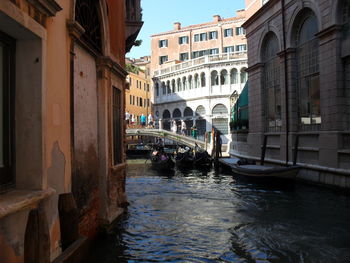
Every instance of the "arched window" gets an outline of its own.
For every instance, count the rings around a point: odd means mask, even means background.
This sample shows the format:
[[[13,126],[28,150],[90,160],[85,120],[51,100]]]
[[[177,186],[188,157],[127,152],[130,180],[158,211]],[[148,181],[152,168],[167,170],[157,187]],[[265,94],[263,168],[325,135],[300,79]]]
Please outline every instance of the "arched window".
[[[191,89],[192,89],[192,76],[191,74],[188,78],[188,88]]]
[[[233,68],[232,70],[231,68],[230,75],[231,84],[237,84],[238,82],[238,73],[237,69]]]
[[[248,74],[246,70],[246,68],[242,68],[240,74],[241,83],[243,84],[247,82],[248,78]]]
[[[296,45],[298,81],[299,105],[299,116],[301,129],[311,130],[318,129],[321,123],[320,100],[319,64],[319,39],[315,36],[318,31],[318,25],[317,18],[311,10],[308,9],[300,15],[294,28]]]
[[[221,115],[228,114],[228,111],[226,106],[222,104],[218,104],[213,108],[212,113],[214,115]]]
[[[200,76],[201,76],[201,87],[205,87],[206,85],[206,81],[205,74],[203,71]]]
[[[196,112],[196,116],[200,117],[204,117],[206,113],[206,111],[204,107],[204,106],[201,105],[197,107]]]
[[[183,77],[182,80],[182,84],[183,90],[186,90],[187,88],[187,84],[186,77]]]
[[[193,111],[190,107],[186,107],[184,111],[184,117],[193,117]]]
[[[166,93],[166,86],[165,82],[162,82],[162,94],[165,95]]]
[[[170,119],[171,117],[169,110],[165,109],[167,110],[164,110],[163,115],[162,114],[163,119]]]
[[[173,112],[173,118],[181,118],[181,112],[177,107]]]
[[[219,85],[219,83],[218,72],[215,70],[211,72],[211,86],[215,86]]]
[[[281,131],[281,101],[280,78],[280,71],[279,58],[277,54],[279,50],[278,39],[274,33],[270,32],[266,36],[262,46],[262,57],[264,65],[263,82],[263,87],[264,89],[266,110],[265,114],[266,120],[266,125],[267,131]]]
[[[76,0],[75,9],[75,20],[83,27],[85,31],[83,35],[82,34],[82,38],[88,45],[88,46],[99,53],[102,53],[102,41],[100,25],[99,17],[98,12],[98,2],[94,0]]]
[[[221,85],[225,85],[229,84],[228,77],[228,73],[226,69],[225,69],[221,71],[220,75],[220,79]]]
[[[177,80],[177,90],[178,92],[182,90],[181,85],[181,80],[179,77]]]
[[[168,80],[166,85],[167,89],[167,93],[170,94],[171,94],[170,80]]]
[[[174,78],[171,83],[172,87],[171,87],[172,89],[172,93],[175,93],[176,91],[176,84]]]
[[[350,0],[345,0],[343,1],[342,12],[342,16],[343,30],[344,36],[345,38],[350,37]]]
[[[198,74],[195,74],[194,77],[194,88],[199,88],[200,84],[199,82],[199,78]]]

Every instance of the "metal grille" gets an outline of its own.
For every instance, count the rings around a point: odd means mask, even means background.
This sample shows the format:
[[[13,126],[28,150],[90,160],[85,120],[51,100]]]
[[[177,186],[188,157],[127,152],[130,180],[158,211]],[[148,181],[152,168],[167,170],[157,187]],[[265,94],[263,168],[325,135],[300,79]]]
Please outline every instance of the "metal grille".
[[[83,40],[92,48],[100,53],[102,52],[102,41],[101,36],[100,23],[98,13],[98,0],[77,0],[75,7],[75,20],[84,28],[85,32],[82,36]]]
[[[213,115],[219,115],[228,114],[228,111],[225,105],[221,104],[216,105],[213,109],[212,112]]]
[[[221,132],[221,134],[226,135],[224,134],[228,134],[228,119],[226,118],[216,118],[218,119],[213,119],[212,122],[213,127]]]
[[[206,113],[206,111],[204,107],[205,106],[201,106],[201,105],[197,107],[196,112],[196,116],[204,117]]]

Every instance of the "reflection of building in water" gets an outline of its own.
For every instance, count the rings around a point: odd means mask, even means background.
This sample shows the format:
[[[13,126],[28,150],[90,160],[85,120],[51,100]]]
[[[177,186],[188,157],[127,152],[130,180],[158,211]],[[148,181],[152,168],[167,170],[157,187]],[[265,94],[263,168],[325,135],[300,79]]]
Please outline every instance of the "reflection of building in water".
[[[171,120],[176,120],[179,126],[181,120],[185,121],[188,133],[193,125],[197,127],[199,139],[207,131],[211,131],[212,125],[228,138],[229,130],[230,110],[230,97],[232,93],[236,92],[240,93],[247,79],[247,74],[245,70],[247,65],[246,52],[241,53],[225,54],[207,56],[195,59],[163,69],[168,73],[155,72],[154,83],[154,106],[155,118],[162,123],[164,129],[170,130],[171,126]]]
[[[151,74],[153,78],[154,100],[154,108],[155,118],[159,120],[165,129],[170,129],[170,121],[174,119],[179,123],[183,119],[186,123],[188,132],[194,124],[197,128],[200,139],[206,131],[211,131],[212,125],[223,133],[228,140],[230,113],[230,97],[233,92],[240,93],[247,79],[246,69],[247,65],[247,49],[245,31],[241,26],[246,20],[247,10],[239,10],[236,17],[224,19],[217,15],[213,15],[213,21],[200,24],[181,27],[181,23],[175,23],[172,31],[157,34],[152,36],[152,49]]]

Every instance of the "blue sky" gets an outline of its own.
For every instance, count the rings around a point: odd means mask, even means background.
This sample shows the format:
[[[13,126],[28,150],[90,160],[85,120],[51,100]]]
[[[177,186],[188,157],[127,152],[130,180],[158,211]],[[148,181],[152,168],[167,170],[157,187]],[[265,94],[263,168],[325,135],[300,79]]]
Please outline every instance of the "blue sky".
[[[150,36],[153,34],[168,31],[173,29],[173,22],[181,22],[182,26],[186,26],[196,24],[212,21],[212,16],[217,14],[224,18],[227,18],[235,16],[237,10],[244,8],[244,0],[141,0],[141,3],[143,11],[143,18],[144,24],[137,39],[142,39],[143,43],[140,47],[133,47],[130,53],[126,54],[127,57],[134,58],[138,58],[145,55],[151,55],[150,44]]]

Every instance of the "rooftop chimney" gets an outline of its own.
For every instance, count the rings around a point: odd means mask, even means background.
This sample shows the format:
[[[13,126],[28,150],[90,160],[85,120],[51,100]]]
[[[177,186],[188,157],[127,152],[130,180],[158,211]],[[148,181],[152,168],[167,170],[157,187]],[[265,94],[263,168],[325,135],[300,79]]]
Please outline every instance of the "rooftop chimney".
[[[181,23],[179,22],[175,22],[174,25],[174,30],[180,30],[181,28]]]
[[[214,15],[213,17],[213,21],[216,22],[222,21],[221,20],[221,19],[220,15]]]

